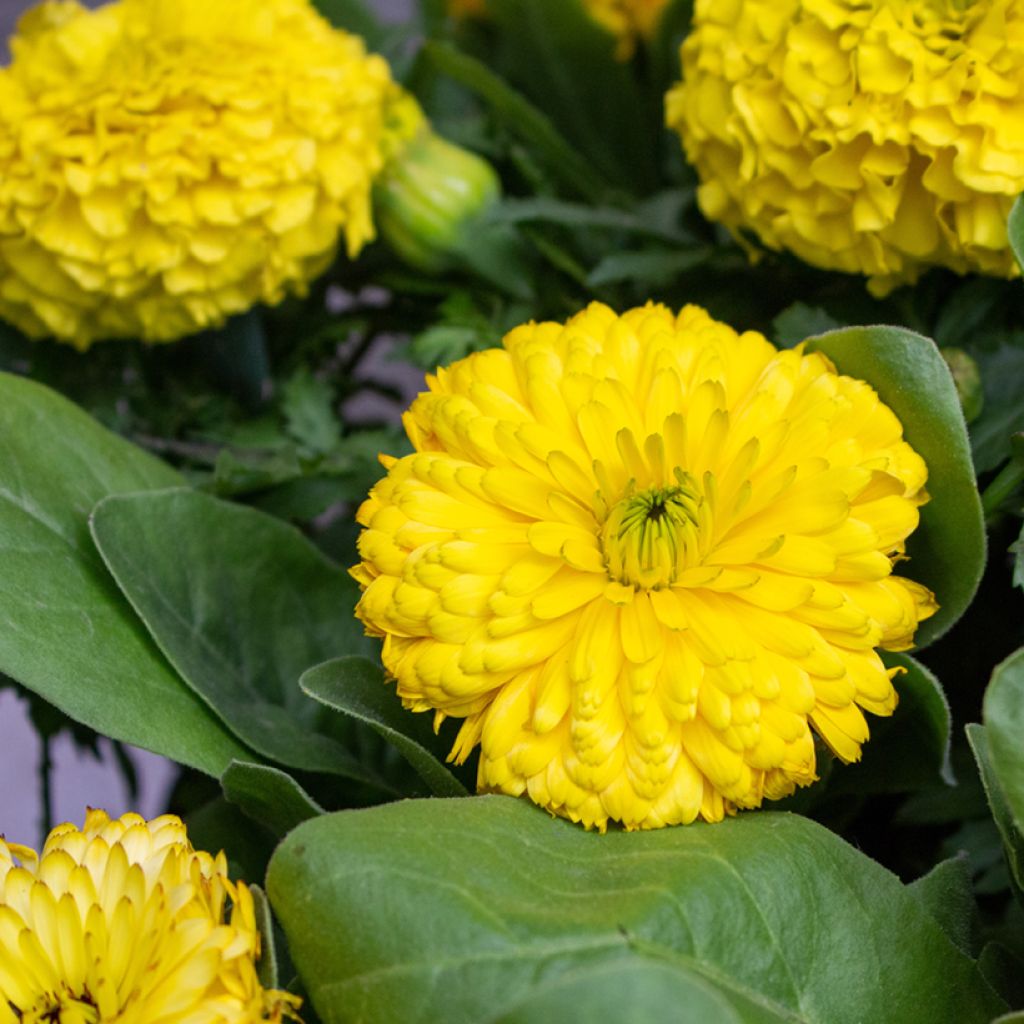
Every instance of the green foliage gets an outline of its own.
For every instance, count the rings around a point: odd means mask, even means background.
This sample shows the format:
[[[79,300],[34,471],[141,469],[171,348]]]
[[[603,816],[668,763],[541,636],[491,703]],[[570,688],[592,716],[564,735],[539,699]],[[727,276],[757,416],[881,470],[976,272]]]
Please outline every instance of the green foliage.
[[[317,731],[319,708],[298,690],[298,677],[309,666],[337,653],[362,646],[361,630],[352,613],[357,593],[356,584],[291,527],[262,513],[184,489],[109,498],[96,508],[92,522],[93,536],[113,576],[171,663],[241,741],[268,759],[299,769],[337,774],[373,785],[379,782],[336,740]]]
[[[821,827],[796,816],[760,813],[714,825],[597,836],[512,798],[487,797],[464,801],[417,801],[316,818],[289,835],[269,866],[268,891],[319,1016],[328,1024],[372,1018],[384,1024],[412,1019],[529,1020],[534,1008],[551,1016],[597,972],[620,972],[623,986],[602,986],[605,1020],[630,1019],[630,994],[651,980],[650,1006],[666,1019],[701,1021],[714,1008],[714,1020],[848,1022],[983,1024],[1005,1007],[931,913],[932,895],[904,888],[895,877]],[[694,1015],[674,999],[694,997]],[[359,922],[359,928],[337,928],[338,921]]]
[[[990,764],[1007,803],[1014,824],[1019,832],[1024,831],[1024,730],[1024,648],[1000,664],[995,671],[985,696],[984,718]]]
[[[417,773],[434,795],[444,797],[468,795],[466,788],[442,763],[443,752],[435,734],[429,728],[427,715],[410,716],[390,687],[386,687],[380,667],[365,658],[343,657],[312,668],[305,673],[300,682],[302,691],[332,709],[367,725],[397,749]]]
[[[88,517],[95,503],[112,494],[173,486],[181,480],[171,468],[110,433],[67,400],[33,382],[5,374],[0,376],[0,553],[5,583],[0,589],[0,669],[77,720],[106,735],[152,749],[217,776],[234,757],[246,757],[246,747],[233,739],[171,669],[108,575],[89,537]]]

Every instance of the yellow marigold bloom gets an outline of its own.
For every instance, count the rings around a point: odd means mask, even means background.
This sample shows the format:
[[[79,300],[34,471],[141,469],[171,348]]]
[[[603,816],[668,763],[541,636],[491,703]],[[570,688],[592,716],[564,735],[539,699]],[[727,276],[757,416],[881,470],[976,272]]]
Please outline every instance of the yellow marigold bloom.
[[[300,1000],[286,993],[260,988],[255,966],[260,944],[251,894],[244,884],[229,881],[224,857],[193,850],[180,819],[167,815],[148,822],[133,813],[112,821],[103,811],[89,810],[82,831],[67,823],[51,831],[40,858],[33,850],[0,840],[0,1024],[151,1024],[256,1024],[295,1015]]]
[[[91,12],[73,0],[49,0],[25,15],[11,44],[13,62],[0,72],[0,315],[32,336],[54,335],[83,349],[98,338],[133,337],[163,342],[215,325],[259,302],[274,303],[305,286],[331,262],[341,232],[351,257],[373,236],[370,190],[385,161],[390,122],[408,134],[420,116],[414,102],[399,91],[383,58],[367,55],[360,38],[332,29],[305,0],[118,0]]]
[[[682,46],[683,80],[667,96],[667,121],[680,135],[702,182],[698,195],[703,212],[736,233],[750,229],[771,249],[787,248],[813,265],[867,275],[877,295],[914,280],[931,265],[1006,277],[1019,273],[1007,242],[1006,221],[1012,203],[1024,184],[1024,3],[1008,0],[697,0],[692,33]]]
[[[928,590],[892,573],[925,500],[926,466],[902,437],[901,423],[867,383],[840,375],[823,355],[777,350],[758,332],[737,333],[691,305],[677,315],[655,304],[619,315],[596,303],[566,323],[530,323],[509,333],[501,348],[474,354],[437,373],[404,417],[414,455],[381,459],[389,471],[359,510],[361,563],[352,572],[364,589],[357,611],[370,634],[383,636],[383,659],[407,707],[465,718],[452,754],[461,762],[480,743],[479,789],[527,795],[553,812],[603,829],[610,818],[633,828],[721,818],[727,812],[781,797],[816,777],[812,727],[843,761],[857,761],[869,731],[862,711],[891,714],[897,697],[875,648],[907,649],[918,623],[936,608]]]
[[[619,59],[627,59],[632,56],[638,40],[652,37],[668,0],[582,0],[583,6],[592,19],[617,38],[618,42],[616,54]],[[448,0],[448,13],[456,18],[487,16],[486,0]]]

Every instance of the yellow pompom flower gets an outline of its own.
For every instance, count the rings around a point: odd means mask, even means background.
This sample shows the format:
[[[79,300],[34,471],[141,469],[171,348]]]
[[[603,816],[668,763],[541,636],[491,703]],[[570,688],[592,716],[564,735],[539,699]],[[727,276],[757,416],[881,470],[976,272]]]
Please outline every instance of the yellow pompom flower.
[[[193,850],[180,819],[167,815],[148,822],[132,813],[113,821],[100,810],[89,810],[82,831],[67,823],[51,831],[40,858],[34,850],[0,840],[0,1024],[156,1024],[258,1024],[295,1016],[300,1000],[286,992],[262,989],[254,966],[261,950],[252,896],[244,884],[229,881],[225,858]]]
[[[656,304],[618,314],[595,303],[566,323],[530,323],[507,334],[502,347],[472,355],[433,375],[404,418],[415,452],[401,459],[381,458],[388,471],[358,511],[360,564],[352,572],[364,590],[356,611],[371,635],[383,636],[383,660],[407,708],[465,718],[452,754],[460,762],[480,743],[479,789],[528,796],[552,812],[602,829],[610,819],[636,829],[721,817],[781,797],[816,778],[813,728],[839,758],[855,762],[869,733],[863,711],[889,716],[898,699],[876,648],[904,649],[936,604],[926,588],[892,573],[925,499],[926,466],[903,438],[901,423],[867,383],[840,375],[824,355],[777,350],[758,332],[737,333],[691,305],[677,315]]]
[[[1006,277],[1019,273],[1007,241],[1006,222],[1013,200],[1024,188],[1024,3],[1008,0],[697,0],[692,33],[682,46],[683,80],[667,96],[667,121],[680,135],[702,182],[697,198],[704,213],[736,233],[752,230],[769,249],[788,249],[815,266],[868,275],[876,295],[914,280],[931,265]]]
[[[126,337],[165,342],[220,323],[259,302],[277,304],[288,292],[301,292],[333,259],[340,233],[351,257],[373,236],[370,190],[389,152],[391,125],[408,136],[422,118],[414,102],[393,83],[385,60],[367,54],[361,39],[331,28],[305,0],[118,0],[91,12],[73,0],[48,0],[24,16],[11,43],[13,61],[0,75],[0,315],[31,336],[53,335],[83,349],[96,339]]]
[[[617,39],[616,57],[627,60],[634,53],[638,40],[649,40],[653,35],[668,0],[582,0],[582,5],[589,16]],[[454,18],[476,17],[486,17],[486,0],[448,0],[448,12]]]

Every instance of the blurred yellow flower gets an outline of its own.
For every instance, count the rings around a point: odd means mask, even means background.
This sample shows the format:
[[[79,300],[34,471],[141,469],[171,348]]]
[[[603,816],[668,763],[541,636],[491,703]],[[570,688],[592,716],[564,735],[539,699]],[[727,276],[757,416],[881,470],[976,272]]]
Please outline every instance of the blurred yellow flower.
[[[410,134],[421,115],[393,82],[384,59],[367,55],[360,39],[331,28],[305,0],[119,0],[91,12],[72,0],[48,0],[24,16],[11,43],[13,62],[0,72],[0,315],[32,336],[53,335],[82,349],[98,338],[125,337],[164,342],[215,325],[259,302],[274,303],[305,286],[332,261],[341,232],[351,257],[374,235],[369,192],[385,161],[390,122]]]
[[[777,350],[759,333],[737,333],[691,305],[677,315],[656,304],[618,315],[596,303],[566,323],[530,323],[509,333],[502,348],[481,352],[438,371],[404,417],[415,454],[382,460],[388,471],[359,510],[361,563],[352,572],[365,590],[356,610],[370,634],[383,637],[383,659],[407,707],[465,719],[452,754],[461,762],[480,743],[479,789],[523,794],[557,814],[603,829],[610,818],[633,828],[721,818],[727,812],[781,797],[816,777],[812,727],[843,761],[857,761],[869,731],[861,709],[888,716],[897,697],[875,648],[907,649],[918,623],[936,609],[928,590],[892,573],[925,500],[926,465],[902,437],[901,424],[868,384],[839,374],[823,355]]]
[[[618,42],[616,54],[619,59],[627,59],[633,54],[638,39],[651,39],[668,0],[581,0],[583,6],[591,18],[617,38]],[[448,12],[453,17],[486,17],[486,0],[448,0]]]
[[[181,820],[169,815],[148,822],[133,813],[112,821],[103,811],[89,810],[82,831],[67,823],[51,831],[40,858],[33,850],[0,840],[0,1024],[98,1024],[115,1021],[160,1024],[256,1024],[295,1016],[300,1001],[290,994],[261,988],[254,965],[261,947],[252,897],[245,885],[228,880],[225,858],[193,850]]]
[[[1010,0],[697,0],[692,33],[682,47],[683,79],[667,96],[667,121],[680,135],[702,182],[698,195],[703,213],[735,232],[752,231],[771,249],[787,248],[813,265],[868,275],[877,295],[915,279],[932,265],[1007,277],[1019,273],[1007,242],[1006,221],[1012,203],[1024,184],[1024,4]]]

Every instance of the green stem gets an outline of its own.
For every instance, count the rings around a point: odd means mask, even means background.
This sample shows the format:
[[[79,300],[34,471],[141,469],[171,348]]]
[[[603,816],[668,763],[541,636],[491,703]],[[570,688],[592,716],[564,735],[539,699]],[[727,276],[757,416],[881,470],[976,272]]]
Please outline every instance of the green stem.
[[[992,482],[987,486],[982,494],[982,505],[986,520],[990,521],[994,519],[1003,504],[1024,481],[1024,460],[1014,458],[1007,463]]]

